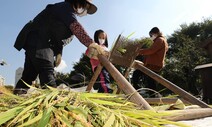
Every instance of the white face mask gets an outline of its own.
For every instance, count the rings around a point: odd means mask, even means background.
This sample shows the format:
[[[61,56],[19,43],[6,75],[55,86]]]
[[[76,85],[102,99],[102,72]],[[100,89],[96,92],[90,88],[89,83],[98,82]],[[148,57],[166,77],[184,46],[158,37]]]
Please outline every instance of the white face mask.
[[[77,11],[78,14],[76,14],[80,17],[88,15],[87,14],[87,10],[86,10],[82,8],[78,8]]]
[[[151,40],[153,40],[158,36],[153,35],[152,34]]]
[[[78,8],[77,11],[78,15],[79,14],[83,13],[84,9],[82,8]]]
[[[99,39],[100,46],[101,44],[102,46],[105,42],[105,39]]]

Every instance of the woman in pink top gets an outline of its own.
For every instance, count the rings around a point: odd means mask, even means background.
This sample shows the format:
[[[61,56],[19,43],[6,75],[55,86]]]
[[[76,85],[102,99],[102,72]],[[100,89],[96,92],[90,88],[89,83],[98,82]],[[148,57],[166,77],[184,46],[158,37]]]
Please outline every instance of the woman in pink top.
[[[103,93],[110,93],[113,91],[109,88],[110,80],[110,79],[108,71],[103,67],[103,68],[94,86],[94,89],[98,90],[98,92]],[[108,50],[108,45],[107,34],[102,30],[97,30],[94,35],[94,41],[106,50]],[[99,64],[99,60],[98,59],[94,57],[95,58],[90,58],[90,62],[92,67],[92,71],[94,72]]]

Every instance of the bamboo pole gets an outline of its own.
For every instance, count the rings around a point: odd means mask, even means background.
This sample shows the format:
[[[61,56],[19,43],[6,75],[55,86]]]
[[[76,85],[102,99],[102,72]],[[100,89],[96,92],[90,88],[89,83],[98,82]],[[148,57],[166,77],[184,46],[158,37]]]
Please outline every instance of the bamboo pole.
[[[143,63],[137,60],[135,60],[134,68],[137,69],[138,69],[155,80],[156,81],[158,82],[170,90],[179,95],[186,100],[191,103],[194,104],[198,105],[203,108],[209,108],[209,106],[205,103],[203,101],[199,100],[195,97],[189,93],[182,89],[176,85],[167,80],[159,75],[155,73],[149,69],[144,66],[143,67]]]
[[[180,98],[143,98],[150,104],[172,104],[176,103],[176,101]],[[179,99],[185,104],[191,104],[189,102],[183,99]]]
[[[107,58],[102,55],[98,55],[98,58],[101,63],[108,71],[117,83],[120,89],[127,95],[131,95],[130,100],[135,103],[142,108],[148,110],[154,110],[145,100],[134,88],[125,78],[113,65]]]
[[[86,91],[90,92],[99,75],[100,74],[103,67],[103,66],[99,64],[97,67],[97,68],[94,73],[94,74],[91,79],[86,89]]]
[[[173,121],[178,121],[187,120],[198,119],[207,117],[211,117],[212,115],[212,109],[210,108],[202,108],[198,109],[189,109],[174,111],[162,111],[165,112],[169,112],[173,115],[161,117],[164,119],[170,120]]]
[[[128,67],[124,75],[125,78],[127,79],[129,75],[129,73],[134,64],[134,61],[133,61],[130,66],[131,67]],[[119,87],[118,88],[118,89],[116,93],[116,94],[120,94],[121,91]]]

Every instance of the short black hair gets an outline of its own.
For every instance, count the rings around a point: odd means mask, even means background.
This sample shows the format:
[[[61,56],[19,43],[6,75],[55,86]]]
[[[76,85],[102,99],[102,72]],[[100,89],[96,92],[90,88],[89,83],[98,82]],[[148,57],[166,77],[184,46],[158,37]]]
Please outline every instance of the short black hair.
[[[94,34],[94,41],[99,44],[100,44],[99,41],[99,39],[98,38],[101,33],[106,33],[102,30],[101,29],[97,30]],[[107,48],[108,46],[108,40],[106,35],[105,44],[104,44]]]
[[[157,34],[161,33],[158,27],[154,27],[150,30],[149,34],[151,38],[152,33],[153,34]]]

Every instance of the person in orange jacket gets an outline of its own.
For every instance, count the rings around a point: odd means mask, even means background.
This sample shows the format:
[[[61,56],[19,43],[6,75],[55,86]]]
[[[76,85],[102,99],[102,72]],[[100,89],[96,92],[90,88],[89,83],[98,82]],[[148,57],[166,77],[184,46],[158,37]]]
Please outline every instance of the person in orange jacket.
[[[143,60],[144,66],[153,71],[156,73],[159,73],[163,67],[164,65],[164,61],[166,54],[166,53],[168,50],[168,44],[166,38],[164,37],[159,29],[160,28],[154,27],[150,30],[149,34],[153,43],[150,47],[151,48],[143,49],[142,48],[138,51],[138,55],[140,55],[144,56],[144,62]],[[148,87],[149,88],[153,90],[156,90],[156,82],[150,77],[145,75],[145,80],[147,81]],[[133,84],[135,88],[138,88],[137,84]]]

